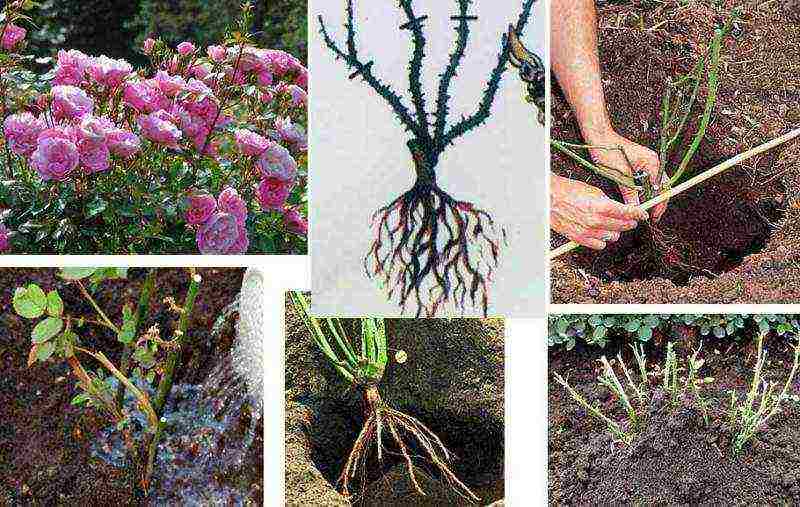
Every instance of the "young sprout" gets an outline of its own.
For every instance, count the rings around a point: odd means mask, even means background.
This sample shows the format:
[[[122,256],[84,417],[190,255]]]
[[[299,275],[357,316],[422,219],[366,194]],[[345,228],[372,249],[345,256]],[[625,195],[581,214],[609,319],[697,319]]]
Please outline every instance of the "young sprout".
[[[757,340],[758,352],[750,389],[746,397],[741,405],[737,405],[737,396],[732,390],[729,411],[729,421],[734,438],[734,448],[736,453],[740,452],[749,441],[753,439],[756,433],[766,427],[767,422],[774,416],[781,412],[782,403],[791,397],[789,393],[800,363],[800,339],[795,345],[794,349],[793,364],[788,377],[782,389],[779,394],[773,394],[778,384],[764,380],[762,374],[767,355],[763,348],[764,333],[760,333]]]
[[[700,394],[698,383],[703,381],[697,378],[697,373],[704,364],[704,360],[699,358],[699,354],[702,348],[702,342],[700,346],[688,359],[689,367],[689,374],[684,389],[684,394],[687,387],[691,390],[702,413],[706,426],[710,425],[710,421],[707,408],[707,404]]]
[[[588,413],[605,423],[608,429],[616,439],[623,442],[628,446],[632,440],[632,436],[625,432],[619,424],[608,417],[598,408],[590,404],[562,377],[554,371],[553,375],[557,382],[564,387],[573,399],[573,400],[586,409]]]
[[[611,390],[618,398],[627,412],[629,420],[634,428],[638,426],[639,421],[635,411],[621,383],[615,373],[612,367],[605,356],[602,356],[600,360],[603,366],[603,372],[598,378],[599,383],[605,386]]]

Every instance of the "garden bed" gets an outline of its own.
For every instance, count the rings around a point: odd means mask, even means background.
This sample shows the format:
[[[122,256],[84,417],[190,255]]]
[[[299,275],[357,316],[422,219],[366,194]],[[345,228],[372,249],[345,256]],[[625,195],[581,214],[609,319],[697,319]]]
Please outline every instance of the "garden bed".
[[[654,259],[644,254],[650,249],[645,225],[600,253],[581,248],[552,262],[552,301],[556,303],[763,303],[800,301],[800,292],[790,280],[800,279],[800,258],[796,254],[796,239],[800,218],[798,203],[800,146],[796,142],[771,150],[674,198],[658,227],[669,236],[687,267],[678,268],[661,254]],[[619,2],[599,8],[600,50],[604,88],[614,124],[624,136],[650,147],[657,146],[660,122],[659,112],[665,80],[687,73],[707,45],[713,28],[723,23],[734,3],[725,0],[722,7],[711,6],[711,2],[692,3],[667,2],[646,8],[644,2]],[[689,169],[694,175],[739,153],[800,126],[800,115],[794,106],[800,93],[800,24],[785,14],[781,1],[745,8],[722,50],[718,102],[706,135]],[[552,100],[553,137],[565,140],[581,139],[572,114],[556,84]],[[621,199],[618,190],[554,152],[552,167],[553,172],[598,186],[614,199]],[[566,242],[564,238],[553,233],[551,248]]]
[[[62,362],[26,366],[30,345],[31,323],[13,313],[11,299],[15,287],[33,282],[46,290],[56,289],[61,293],[66,309],[92,311],[74,287],[58,277],[54,269],[0,269],[0,367],[4,373],[0,376],[0,466],[0,503],[15,505],[32,503],[51,505],[141,505],[135,499],[123,468],[112,465],[110,458],[101,459],[100,454],[112,454],[113,439],[100,436],[109,424],[99,411],[72,406],[70,401],[79,392],[66,364]],[[201,384],[215,371],[219,357],[228,354],[235,336],[231,324],[227,325],[212,344],[207,333],[225,305],[233,301],[240,289],[243,271],[239,269],[200,269],[199,273],[203,279],[189,325],[189,337],[195,340],[199,353],[195,359],[187,353],[182,362],[191,366],[176,372],[176,387]],[[170,329],[174,318],[163,301],[166,296],[178,297],[187,291],[188,279],[184,270],[159,270],[156,287],[145,327],[157,323],[164,329]],[[94,294],[98,303],[110,310],[109,319],[119,321],[123,304],[136,302],[146,271],[141,269],[131,269],[127,280],[110,280],[103,282]],[[237,480],[245,482],[251,501],[260,504],[263,496],[262,471],[263,431],[260,427],[245,460],[252,465],[251,475]],[[199,479],[211,490],[217,480],[230,483],[232,477],[180,477],[178,473],[167,478],[155,478],[169,481],[169,487],[185,498],[198,498],[190,485]],[[107,334],[86,332],[82,336],[87,347],[103,350],[111,361],[117,363],[123,346]],[[174,444],[181,439],[168,434],[167,443],[179,457],[185,450]],[[174,473],[181,470],[180,463],[170,463]],[[183,396],[178,388],[175,395],[177,404]],[[165,494],[156,484],[156,491],[163,500]],[[182,466],[192,467],[190,461]]]
[[[729,388],[743,393],[748,390],[756,354],[751,341],[705,340],[702,356],[706,362],[700,371],[700,377],[713,377],[714,381],[701,389],[709,405],[711,425],[707,428],[696,405],[685,403],[675,410],[664,409],[657,401],[651,401],[644,427],[636,433],[630,447],[614,444],[603,423],[587,415],[551,376],[558,371],[590,403],[599,402],[606,415],[618,420],[625,418],[608,389],[597,387],[599,356],[614,357],[621,349],[629,365],[634,364],[627,343],[621,340],[612,341],[605,349],[580,345],[573,351],[550,351],[549,415],[549,458],[548,491],[551,505],[591,504],[700,504],[739,505],[796,503],[800,498],[800,475],[797,471],[800,452],[800,431],[795,423],[800,415],[800,405],[793,401],[785,403],[783,412],[770,419],[766,429],[760,433],[737,456],[732,450],[730,433],[718,407],[726,407]],[[787,339],[768,338],[766,343],[769,353],[765,376],[768,381],[784,382],[792,363],[792,350]],[[686,357],[700,343],[695,335],[689,333],[688,340],[676,342],[678,358]],[[649,365],[663,363],[664,347],[652,344],[646,347]],[[800,387],[795,379],[793,389],[796,394]]]
[[[418,419],[440,437],[453,456],[452,471],[487,505],[504,497],[504,328],[501,320],[458,319],[454,320],[423,319],[419,320],[386,320],[391,357],[399,348],[408,354],[408,361],[402,365],[391,359],[379,388],[384,401],[393,407]],[[351,488],[353,496],[348,500],[338,492],[336,483],[363,422],[361,400],[357,392],[347,388],[317,349],[302,321],[291,306],[286,307],[286,505],[444,505],[468,505],[473,504],[459,496],[430,469],[417,468],[417,478],[426,496],[419,496],[411,485],[401,457],[385,440],[386,453],[382,467],[371,449],[364,475],[356,478]],[[433,340],[430,336],[440,336],[442,340]],[[411,448],[412,455],[421,453]]]

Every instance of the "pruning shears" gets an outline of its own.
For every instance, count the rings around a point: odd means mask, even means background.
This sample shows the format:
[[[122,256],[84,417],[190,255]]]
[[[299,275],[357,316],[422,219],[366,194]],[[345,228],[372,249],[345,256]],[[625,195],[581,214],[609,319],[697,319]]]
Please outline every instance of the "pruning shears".
[[[538,122],[544,126],[545,118],[546,71],[541,58],[523,45],[513,25],[510,25],[507,36],[510,52],[509,60],[512,65],[519,70],[519,76],[526,85],[528,95],[525,99],[536,106],[538,110]]]

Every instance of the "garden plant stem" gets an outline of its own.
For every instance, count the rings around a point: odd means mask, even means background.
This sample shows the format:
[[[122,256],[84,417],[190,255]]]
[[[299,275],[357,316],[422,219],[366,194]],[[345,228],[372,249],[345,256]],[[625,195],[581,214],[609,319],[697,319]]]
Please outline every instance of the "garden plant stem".
[[[697,175],[682,183],[675,186],[640,205],[639,208],[646,211],[660,204],[706,180],[721,173],[742,162],[800,136],[800,127],[779,137],[739,154],[702,173]],[[581,246],[573,240],[550,251],[548,255],[549,260],[555,259]]]

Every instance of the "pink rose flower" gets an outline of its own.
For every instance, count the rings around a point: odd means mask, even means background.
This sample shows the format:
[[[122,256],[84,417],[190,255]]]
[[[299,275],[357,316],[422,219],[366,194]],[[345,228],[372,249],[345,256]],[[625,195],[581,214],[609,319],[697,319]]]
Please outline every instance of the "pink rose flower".
[[[238,224],[238,233],[239,235],[237,241],[233,243],[225,253],[229,255],[241,255],[246,253],[249,247],[249,243],[248,234],[246,229],[243,224]]]
[[[218,63],[223,62],[226,56],[227,52],[225,47],[217,45],[212,45],[207,48],[207,53],[209,57],[213,62]]]
[[[246,46],[240,50],[240,46],[235,46],[227,49],[227,63],[232,66],[238,63],[237,70],[241,73],[257,72],[261,70],[265,69],[263,50],[252,46]],[[234,70],[230,67],[231,72]]]
[[[288,231],[299,235],[306,236],[308,231],[308,225],[306,221],[295,207],[285,208],[283,217],[285,229]]]
[[[302,67],[299,72],[295,80],[295,85],[299,86],[305,90],[307,90],[308,86],[308,72],[306,68]]]
[[[263,210],[268,211],[278,210],[282,209],[289,196],[291,188],[290,184],[280,178],[268,177],[262,180],[257,189],[257,198]]]
[[[14,153],[21,156],[28,156],[34,152],[37,146],[37,140],[39,135],[46,127],[45,122],[29,113],[25,112],[18,114],[12,115],[7,118],[4,123],[4,136],[8,144],[10,150]]]
[[[130,158],[140,151],[141,147],[141,142],[139,137],[133,133],[122,129],[113,129],[107,133],[106,139],[109,150],[116,155],[125,158]]]
[[[89,76],[97,83],[113,89],[121,85],[124,80],[132,73],[132,66],[124,60],[116,60],[103,55],[99,57],[92,59],[86,71]]]
[[[84,78],[86,70],[92,59],[78,50],[59,50],[57,60],[53,82],[54,85],[70,85],[77,86],[81,84]]]
[[[203,192],[195,194],[187,198],[187,208],[185,216],[186,221],[191,225],[199,225],[205,223],[214,213],[217,209],[217,203],[212,195]]]
[[[58,120],[66,119],[71,120],[81,117],[86,114],[92,114],[94,107],[94,101],[81,89],[71,85],[60,85],[52,88],[52,93],[53,99],[52,106],[53,116]]]
[[[269,70],[265,69],[258,72],[257,77],[257,81],[259,85],[263,87],[267,87],[272,86],[273,82],[274,82],[273,75]]]
[[[163,70],[159,70],[153,79],[158,85],[162,93],[168,97],[173,98],[186,87],[186,81],[180,76],[171,76]]]
[[[77,128],[71,125],[57,125],[53,127],[43,130],[39,135],[37,139],[37,144],[42,142],[45,139],[63,139],[77,145],[78,139]]]
[[[244,225],[247,217],[247,206],[236,190],[230,187],[226,187],[220,194],[218,198],[218,208],[220,211],[228,213],[232,215],[236,218],[238,224],[242,226]]]
[[[123,96],[123,101],[128,105],[141,113],[152,113],[169,106],[169,101],[161,90],[159,84],[153,80],[148,81],[130,82],[124,87]]]
[[[288,144],[294,149],[298,151],[305,151],[307,148],[307,136],[305,130],[300,126],[292,122],[290,118],[280,118],[276,119],[275,124],[276,130],[282,141],[286,142]]]
[[[143,41],[143,50],[145,54],[151,54],[155,46],[156,42],[153,38],[148,38]]]
[[[25,29],[16,25],[10,23],[5,26],[5,31],[1,43],[3,49],[10,51],[14,49],[25,37],[27,33]]]
[[[79,140],[87,143],[96,145],[105,144],[108,131],[114,128],[113,123],[106,117],[99,118],[91,115],[87,115],[82,118],[75,131]]]
[[[173,122],[174,118],[165,111],[161,110],[138,118],[137,122],[142,131],[144,137],[156,143],[175,149],[179,149],[178,142],[182,139],[182,134],[180,130]]]
[[[66,139],[55,137],[49,137],[39,140],[38,147],[31,157],[30,162],[44,181],[52,180],[61,181],[67,178],[72,171],[78,166],[80,157],[76,145],[72,142]]]
[[[270,141],[258,134],[246,129],[236,129],[234,135],[237,147],[242,154],[249,156],[259,156],[269,147]]]
[[[79,140],[77,145],[81,164],[85,173],[90,174],[103,171],[108,170],[110,166],[110,152],[106,144],[97,144],[87,140]]]
[[[8,228],[4,224],[0,223],[0,251],[4,251],[8,249],[10,245],[10,232]]]
[[[276,143],[272,143],[260,156],[256,163],[260,169],[264,177],[279,179],[287,183],[295,181],[297,170],[297,164],[289,151],[284,147]]]
[[[304,89],[297,85],[292,85],[288,87],[287,91],[291,98],[292,104],[295,107],[303,107],[307,105],[307,93]]]
[[[177,46],[177,52],[183,56],[187,56],[195,52],[196,48],[194,44],[188,41],[184,41]]]
[[[212,215],[204,224],[200,226],[196,234],[196,240],[199,251],[203,254],[226,254],[232,246],[236,244],[239,239],[240,231],[236,219],[233,215],[227,213],[217,212]]]

